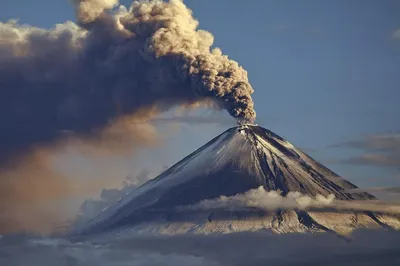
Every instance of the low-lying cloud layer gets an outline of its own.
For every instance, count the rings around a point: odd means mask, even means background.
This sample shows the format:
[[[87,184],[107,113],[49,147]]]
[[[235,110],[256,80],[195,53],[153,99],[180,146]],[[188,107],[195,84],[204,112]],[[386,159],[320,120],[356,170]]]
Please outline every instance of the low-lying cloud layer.
[[[289,192],[285,197],[280,195],[280,193],[276,191],[267,191],[261,186],[257,189],[250,190],[243,194],[238,194],[232,197],[222,196],[216,199],[206,200],[200,202],[194,205],[182,208],[184,209],[208,209],[233,208],[231,209],[248,207],[262,209],[267,211],[271,211],[279,209],[306,209],[312,207],[323,207],[332,204],[335,197],[333,194],[326,197],[318,195],[314,198],[302,194],[298,192]]]
[[[277,191],[267,191],[262,187],[258,187],[260,188],[251,190],[243,194],[239,194],[231,197],[222,196],[216,199],[205,200],[191,206],[179,207],[180,210],[194,210],[198,209],[202,210],[221,209],[232,209],[232,210],[248,208],[255,208],[267,211],[272,211],[280,209],[315,210],[334,210],[339,212],[344,211],[366,211],[381,212],[393,214],[400,214],[400,204],[384,202],[385,201],[371,200],[358,201],[356,200],[347,201],[343,200],[335,200],[335,196],[332,194],[326,197],[318,194],[315,198],[296,192],[289,192],[285,197],[280,195]]]
[[[141,237],[122,241],[110,242],[105,245],[98,245],[87,243],[71,243],[62,239],[52,238],[39,238],[27,235],[12,235],[0,237],[0,264],[12,266],[39,265],[43,266],[64,265],[132,266],[139,265],[176,265],[195,266],[199,265],[210,266],[231,266],[242,265],[255,266],[274,265],[278,266],[301,265],[310,265],[375,266],[391,266],[400,264],[400,232],[380,231],[358,231],[353,234],[352,240],[348,242],[331,234],[326,233],[310,235],[300,234],[272,235],[265,232],[253,233],[240,233],[228,235],[212,235],[208,236],[190,235],[171,237]]]

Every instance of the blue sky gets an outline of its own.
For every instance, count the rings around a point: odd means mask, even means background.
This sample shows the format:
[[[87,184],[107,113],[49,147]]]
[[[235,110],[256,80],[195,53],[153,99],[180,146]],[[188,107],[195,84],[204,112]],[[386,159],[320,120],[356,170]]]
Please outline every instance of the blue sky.
[[[400,56],[400,34],[395,32],[400,28],[400,1],[343,0],[333,1],[260,1],[186,0],[186,4],[193,10],[195,17],[199,19],[201,28],[209,31],[215,35],[215,45],[247,69],[250,81],[255,90],[254,97],[259,124],[286,138],[296,146],[303,148],[313,157],[360,186],[377,186],[400,185],[400,165],[383,166],[373,161],[367,162],[347,159],[356,158],[375,150],[368,148],[368,136],[388,134],[398,136],[400,132],[399,114]],[[157,172],[165,165],[170,165],[200,146],[225,129],[227,125],[183,125],[167,136],[164,146],[146,150],[133,157],[121,157],[100,161],[96,159],[77,157],[74,153],[60,157],[56,165],[64,171],[76,171],[95,176],[99,172],[107,170],[112,174],[123,176],[128,173],[137,172],[142,168],[158,166],[152,171]],[[67,0],[3,0],[0,4],[0,21],[18,18],[20,22],[47,28],[55,24],[74,19],[73,10]],[[345,145],[352,141],[363,142],[362,148],[354,149],[354,145]],[[390,156],[398,156],[399,151],[384,151]],[[162,127],[165,132],[171,129],[166,126]],[[129,5],[131,1],[120,1]],[[341,143],[340,147],[329,147]]]

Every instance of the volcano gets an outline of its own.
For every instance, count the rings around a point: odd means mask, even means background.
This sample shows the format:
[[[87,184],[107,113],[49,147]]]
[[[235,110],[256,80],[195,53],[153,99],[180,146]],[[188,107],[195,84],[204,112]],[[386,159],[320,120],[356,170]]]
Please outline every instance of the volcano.
[[[192,206],[200,202],[224,196],[228,197],[245,193],[250,190],[262,187],[267,191],[279,191],[283,197],[294,191],[312,197],[333,195],[337,200],[360,201],[376,200],[375,196],[367,193],[349,193],[348,191],[357,187],[325,167],[279,136],[264,128],[254,125],[241,125],[227,130],[177,163],[157,177],[149,181],[133,191],[114,205],[106,209],[85,225],[74,230],[73,235],[81,237],[103,236],[112,237],[120,237],[135,233],[150,233],[173,234],[191,233],[212,234],[224,234],[233,232],[267,230],[277,233],[300,232],[323,232],[327,231],[345,234],[357,228],[373,227],[398,228],[400,224],[398,217],[367,211],[353,211],[342,213],[331,210],[320,212],[313,211],[281,209],[267,212],[256,208],[250,208],[246,210],[222,209],[182,211],[182,206]]]

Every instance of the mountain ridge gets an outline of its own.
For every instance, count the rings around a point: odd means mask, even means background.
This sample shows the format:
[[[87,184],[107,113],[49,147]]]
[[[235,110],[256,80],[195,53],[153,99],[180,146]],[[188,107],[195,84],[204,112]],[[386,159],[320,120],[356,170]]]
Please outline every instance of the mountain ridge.
[[[124,230],[141,232],[148,231],[160,233],[171,232],[170,225],[174,224],[172,232],[224,233],[234,231],[231,225],[240,223],[243,230],[257,230],[254,228],[266,228],[273,229],[277,232],[328,231],[338,231],[333,227],[317,221],[326,219],[330,214],[311,214],[303,210],[281,210],[271,213],[261,213],[257,210],[243,212],[222,210],[218,212],[201,211],[184,213],[175,211],[177,207],[194,205],[199,202],[224,196],[228,197],[238,195],[261,186],[267,191],[280,191],[284,197],[290,192],[298,192],[310,197],[334,195],[337,200],[373,200],[377,198],[367,193],[348,193],[348,189],[354,189],[358,187],[322,165],[281,137],[271,131],[256,125],[241,125],[230,128],[178,162],[157,177],[147,182],[93,219],[84,229],[78,231],[82,234],[101,234],[106,231],[117,231]],[[391,220],[370,212],[354,212],[344,219],[353,227],[372,225],[387,227],[397,224],[397,220]],[[254,224],[249,229],[243,219]],[[210,226],[216,218],[219,217],[214,227]],[[144,229],[154,222],[152,229]],[[224,229],[228,223],[230,229]]]

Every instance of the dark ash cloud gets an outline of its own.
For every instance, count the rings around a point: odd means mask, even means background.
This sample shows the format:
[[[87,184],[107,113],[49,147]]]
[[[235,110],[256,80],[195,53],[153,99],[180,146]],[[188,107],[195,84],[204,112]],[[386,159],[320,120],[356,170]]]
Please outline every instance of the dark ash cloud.
[[[93,136],[120,117],[132,115],[141,110],[141,117],[147,117],[175,106],[206,102],[213,102],[216,107],[227,110],[234,118],[253,121],[255,117],[251,95],[253,90],[248,80],[246,71],[236,62],[223,55],[219,48],[211,49],[214,37],[208,32],[198,29],[198,22],[193,18],[192,13],[180,0],[134,2],[128,10],[122,6],[116,11],[107,10],[118,4],[115,0],[98,1],[92,0],[74,0],[78,18],[78,25],[71,22],[60,24],[49,30],[19,24],[14,21],[0,23],[0,117],[4,127],[0,133],[0,157],[2,161],[38,145],[51,144],[60,137],[60,131],[70,130],[81,136]],[[153,113],[153,107],[157,106],[157,112]],[[150,107],[150,111],[142,110]]]
[[[72,0],[77,16],[77,24],[70,21],[56,25],[50,30],[20,24],[16,21],[0,22],[0,161],[0,209],[4,209],[14,202],[39,205],[43,202],[43,195],[49,195],[48,201],[55,201],[58,197],[69,193],[69,187],[78,185],[69,183],[69,178],[47,170],[49,162],[45,161],[72,140],[86,152],[94,153],[105,152],[121,152],[156,142],[157,135],[152,127],[147,128],[138,122],[146,121],[173,107],[180,106],[194,107],[203,106],[227,110],[230,115],[239,121],[256,119],[252,97],[253,89],[248,81],[247,72],[236,62],[230,59],[217,48],[212,48],[214,39],[211,33],[198,28],[199,23],[181,0],[135,2],[128,8],[118,5],[118,0]],[[5,221],[0,215],[0,232],[19,223],[22,218],[14,214]],[[35,197],[25,197],[27,184],[35,184]],[[54,182],[61,191],[55,195],[44,190]],[[37,153],[50,155],[37,159]],[[23,213],[22,209],[16,208],[18,213]]]

